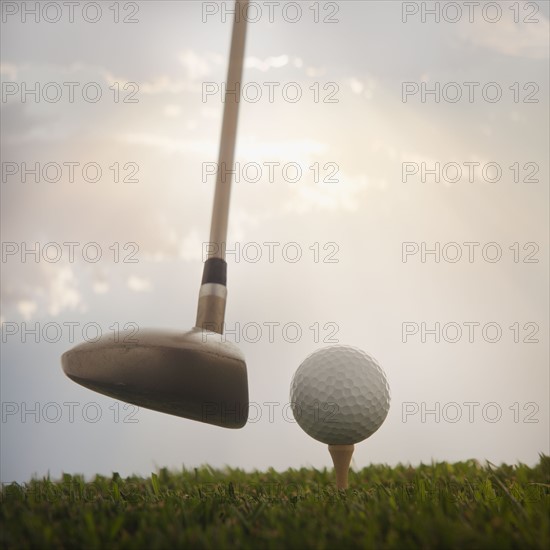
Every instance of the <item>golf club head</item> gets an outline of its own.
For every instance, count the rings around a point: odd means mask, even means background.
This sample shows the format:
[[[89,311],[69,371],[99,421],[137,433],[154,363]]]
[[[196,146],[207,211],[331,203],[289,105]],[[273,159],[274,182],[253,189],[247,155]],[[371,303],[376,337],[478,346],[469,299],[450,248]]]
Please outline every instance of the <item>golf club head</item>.
[[[138,333],[126,332],[105,335],[96,341],[83,343],[64,353],[62,357],[62,366],[66,375],[74,381],[90,389],[135,405],[178,416],[227,428],[242,428],[248,419],[248,390],[246,362],[242,353],[236,345],[223,341],[221,334],[195,328],[187,332],[143,330]]]

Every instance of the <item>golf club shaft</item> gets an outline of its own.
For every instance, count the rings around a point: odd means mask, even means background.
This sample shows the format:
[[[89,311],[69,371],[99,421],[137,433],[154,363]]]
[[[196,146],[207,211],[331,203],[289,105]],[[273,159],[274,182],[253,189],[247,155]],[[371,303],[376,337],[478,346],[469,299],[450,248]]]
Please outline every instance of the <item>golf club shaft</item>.
[[[233,28],[220,145],[216,183],[212,215],[208,255],[204,268],[198,306],[196,326],[222,334],[227,293],[226,284],[226,270],[225,253],[230,199],[237,130],[246,37],[247,20],[244,16],[250,0],[235,0],[235,16]]]
[[[225,260],[225,247],[220,246],[226,241],[227,236],[228,218],[235,148],[237,131],[241,84],[243,70],[247,23],[242,10],[246,10],[249,0],[236,0],[235,7],[237,16],[234,23],[228,72],[219,155],[217,176],[211,224],[210,241],[211,245],[209,257],[217,257]]]

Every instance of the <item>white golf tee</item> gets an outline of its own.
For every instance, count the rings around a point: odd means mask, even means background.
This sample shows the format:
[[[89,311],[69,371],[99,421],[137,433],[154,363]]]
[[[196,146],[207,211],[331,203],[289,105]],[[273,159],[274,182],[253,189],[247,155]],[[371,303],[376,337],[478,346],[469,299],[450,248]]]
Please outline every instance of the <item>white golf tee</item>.
[[[354,445],[332,445],[328,444],[328,449],[331,455],[334,466],[336,477],[336,484],[338,489],[348,489],[348,478],[349,468],[354,450]]]

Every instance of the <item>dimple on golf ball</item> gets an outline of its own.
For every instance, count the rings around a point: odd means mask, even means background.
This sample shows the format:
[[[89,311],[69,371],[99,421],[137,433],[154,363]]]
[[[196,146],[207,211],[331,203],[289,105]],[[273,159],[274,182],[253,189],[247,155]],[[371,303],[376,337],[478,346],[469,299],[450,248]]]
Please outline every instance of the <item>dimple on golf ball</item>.
[[[371,436],[382,425],[389,411],[390,393],[385,374],[375,359],[363,351],[355,347],[344,345],[336,345],[323,348],[312,353],[304,360],[295,373],[291,383],[290,395],[291,405],[295,419],[302,429],[315,439],[327,444],[336,445],[347,445],[357,443]]]

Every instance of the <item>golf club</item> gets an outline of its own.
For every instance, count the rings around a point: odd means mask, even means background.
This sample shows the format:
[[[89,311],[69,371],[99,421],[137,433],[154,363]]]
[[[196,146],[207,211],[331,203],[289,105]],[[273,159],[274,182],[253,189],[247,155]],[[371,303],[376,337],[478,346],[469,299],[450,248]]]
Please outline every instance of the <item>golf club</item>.
[[[140,406],[162,412],[227,428],[242,428],[248,419],[248,391],[247,370],[244,356],[237,346],[222,339],[227,292],[226,284],[227,266],[225,259],[225,244],[227,232],[231,184],[231,176],[222,178],[221,166],[233,166],[247,25],[247,18],[236,16],[246,10],[249,0],[236,0],[221,138],[211,226],[209,253],[204,268],[197,309],[196,326],[187,332],[168,330],[141,330],[134,338],[130,332],[103,336],[98,341],[82,343],[62,355],[62,369],[70,379],[92,390]]]

